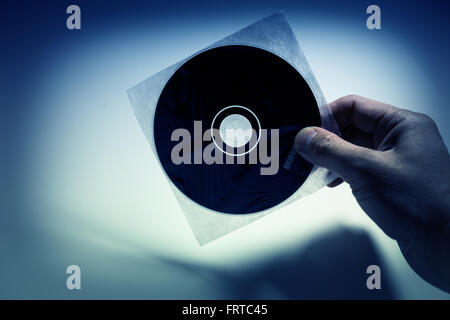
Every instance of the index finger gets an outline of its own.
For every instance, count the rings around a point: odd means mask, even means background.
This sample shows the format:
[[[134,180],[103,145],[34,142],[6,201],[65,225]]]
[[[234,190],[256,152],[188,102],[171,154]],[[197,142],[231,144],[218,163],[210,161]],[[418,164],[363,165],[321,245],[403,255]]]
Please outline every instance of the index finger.
[[[384,120],[395,121],[396,118],[401,109],[395,107],[378,101],[369,99],[355,95],[349,95],[338,99],[330,103],[329,106],[338,124],[341,129],[351,126],[353,126],[366,133],[374,133],[379,126]]]

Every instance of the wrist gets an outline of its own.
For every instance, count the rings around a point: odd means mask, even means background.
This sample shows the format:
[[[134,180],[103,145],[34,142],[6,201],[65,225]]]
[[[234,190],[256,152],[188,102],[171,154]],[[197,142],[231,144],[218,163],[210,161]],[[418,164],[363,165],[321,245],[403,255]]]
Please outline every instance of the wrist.
[[[418,274],[425,280],[440,289],[450,293],[450,220],[444,223],[424,224],[418,224],[413,228],[411,236],[408,241],[398,241],[399,246],[405,258],[414,271]]]

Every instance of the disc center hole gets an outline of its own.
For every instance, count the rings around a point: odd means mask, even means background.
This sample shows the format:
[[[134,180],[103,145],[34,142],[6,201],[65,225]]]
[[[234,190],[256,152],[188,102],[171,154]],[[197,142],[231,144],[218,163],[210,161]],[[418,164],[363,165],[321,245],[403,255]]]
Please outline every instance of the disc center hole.
[[[237,148],[241,147],[245,145],[250,141],[252,134],[252,126],[249,120],[245,116],[235,113],[237,114],[231,114],[224,118],[221,123],[219,129],[220,136],[223,142],[227,145],[231,147]]]

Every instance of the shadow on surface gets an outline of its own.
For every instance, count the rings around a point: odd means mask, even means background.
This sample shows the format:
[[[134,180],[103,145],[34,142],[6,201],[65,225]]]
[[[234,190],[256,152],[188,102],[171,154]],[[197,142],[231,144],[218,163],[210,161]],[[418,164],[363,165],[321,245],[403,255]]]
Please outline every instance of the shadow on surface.
[[[172,265],[177,265],[186,271],[198,274],[202,277],[217,279],[217,285],[221,286],[225,297],[232,299],[397,299],[395,289],[384,263],[367,233],[350,229],[341,228],[315,238],[303,249],[294,248],[258,262],[243,270],[231,272],[220,272],[199,266],[191,265],[173,261],[166,261]],[[367,278],[371,276],[365,272],[369,265],[379,265],[381,270],[381,290],[369,290],[366,285]]]

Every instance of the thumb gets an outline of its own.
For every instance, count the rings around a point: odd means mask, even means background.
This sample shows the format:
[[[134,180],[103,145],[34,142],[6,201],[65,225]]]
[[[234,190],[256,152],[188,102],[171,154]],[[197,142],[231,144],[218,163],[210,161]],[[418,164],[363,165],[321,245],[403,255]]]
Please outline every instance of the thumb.
[[[375,150],[373,150],[358,146],[344,140],[335,134],[319,127],[308,127],[301,130],[297,135],[295,139],[294,146],[299,154],[312,163],[319,166],[324,167],[337,174],[345,180],[349,182],[359,177],[361,172],[370,167],[373,162]]]

